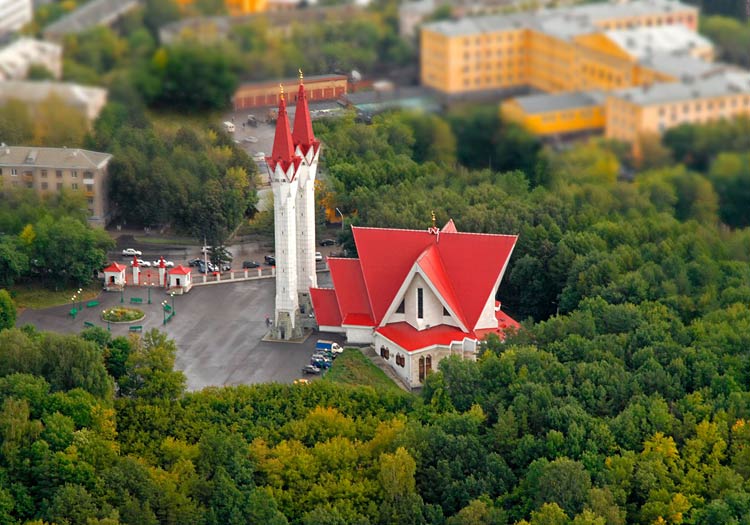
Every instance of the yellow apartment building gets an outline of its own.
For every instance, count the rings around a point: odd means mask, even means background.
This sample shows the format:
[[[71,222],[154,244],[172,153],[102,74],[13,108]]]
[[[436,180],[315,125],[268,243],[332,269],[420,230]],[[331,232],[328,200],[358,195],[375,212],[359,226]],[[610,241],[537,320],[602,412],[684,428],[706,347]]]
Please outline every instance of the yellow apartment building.
[[[706,123],[724,118],[728,119],[742,115],[750,115],[750,72],[735,70],[727,70],[702,78],[688,78],[683,81],[640,86],[611,92],[606,98],[605,107],[606,118],[605,137],[632,143],[638,142],[639,137],[660,134],[670,128],[683,124]]]
[[[520,123],[530,131],[538,135],[579,134],[602,133],[606,124],[604,103],[606,96],[602,91],[588,91],[523,97],[509,100],[503,104],[502,109],[504,116]]]
[[[642,30],[646,32],[666,26],[671,27],[669,36],[654,39],[651,49],[668,49],[693,45],[712,48],[707,41],[691,45],[685,35],[695,35],[698,17],[697,8],[669,0],[635,0],[628,2],[593,4],[531,12],[470,18],[432,23],[422,26],[420,35],[421,83],[450,96],[477,91],[527,87],[551,93],[580,89],[608,89],[631,86],[642,77],[651,77],[654,73],[643,73],[639,64],[639,49],[628,49],[630,42],[638,42],[640,35],[628,35],[628,31]]]
[[[268,8],[268,0],[224,0],[227,11],[231,16],[238,16],[262,12],[266,11]],[[193,4],[194,0],[177,0],[179,5],[182,7]]]

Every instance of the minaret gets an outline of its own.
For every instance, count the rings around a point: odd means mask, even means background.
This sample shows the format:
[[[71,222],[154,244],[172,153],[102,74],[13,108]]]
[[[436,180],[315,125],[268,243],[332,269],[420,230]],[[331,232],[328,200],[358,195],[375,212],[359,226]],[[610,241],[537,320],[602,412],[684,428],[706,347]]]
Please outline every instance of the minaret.
[[[302,329],[299,319],[297,260],[297,244],[296,211],[298,187],[297,173],[302,163],[302,159],[295,155],[282,86],[280,94],[279,105],[272,155],[266,158],[274,199],[276,279],[275,321],[271,336],[277,339],[289,339],[301,337]]]
[[[297,264],[298,276],[297,283],[300,305],[306,313],[312,309],[309,293],[310,287],[317,287],[317,280],[315,254],[316,249],[315,190],[315,183],[320,147],[320,142],[315,139],[301,70],[299,70],[299,85],[293,132],[292,136],[296,155],[302,158],[302,162],[297,177],[298,182],[297,207]]]

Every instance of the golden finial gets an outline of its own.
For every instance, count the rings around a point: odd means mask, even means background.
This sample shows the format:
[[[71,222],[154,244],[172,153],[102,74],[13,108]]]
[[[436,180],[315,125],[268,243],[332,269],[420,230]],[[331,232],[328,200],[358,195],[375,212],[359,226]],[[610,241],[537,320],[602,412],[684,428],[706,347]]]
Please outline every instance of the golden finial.
[[[300,83],[302,83],[302,82],[304,78],[303,73],[300,67],[298,70]]]
[[[282,83],[279,84],[280,90],[280,95],[283,100],[284,97],[284,88]]]
[[[435,228],[436,228],[436,216],[434,210],[433,210],[431,214],[432,222],[432,227]]]

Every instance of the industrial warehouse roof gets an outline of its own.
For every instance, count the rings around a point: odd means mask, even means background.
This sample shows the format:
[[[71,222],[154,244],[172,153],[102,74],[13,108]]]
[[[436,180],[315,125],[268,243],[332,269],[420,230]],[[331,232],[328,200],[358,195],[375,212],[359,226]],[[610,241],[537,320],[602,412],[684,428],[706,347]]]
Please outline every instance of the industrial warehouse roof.
[[[0,165],[7,166],[20,166],[62,168],[102,169],[111,158],[111,154],[73,148],[54,148],[19,146],[11,146],[1,145],[0,150]]]
[[[666,13],[689,9],[698,12],[695,7],[672,0],[635,0],[630,2],[588,4],[584,5],[501,15],[465,18],[454,21],[443,21],[426,24],[423,27],[431,31],[450,36],[466,36],[518,28],[536,28],[564,39],[597,30],[596,23],[601,20],[658,13]]]
[[[559,94],[545,94],[520,97],[516,98],[515,100],[527,114],[535,114],[572,109],[600,106],[606,96],[600,91],[593,90],[585,92],[575,92]]]
[[[750,72],[731,71],[704,78],[693,78],[680,82],[664,83],[612,91],[611,96],[627,100],[640,105],[647,105],[726,96],[743,93],[750,95]]]

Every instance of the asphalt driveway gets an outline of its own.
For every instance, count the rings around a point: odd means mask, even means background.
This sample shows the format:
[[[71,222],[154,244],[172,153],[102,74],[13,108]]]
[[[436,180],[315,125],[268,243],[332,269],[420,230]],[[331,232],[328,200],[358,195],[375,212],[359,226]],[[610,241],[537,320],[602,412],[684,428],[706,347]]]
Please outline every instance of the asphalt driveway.
[[[303,343],[274,343],[261,341],[266,332],[265,315],[273,316],[275,282],[272,278],[258,280],[194,287],[187,295],[174,297],[175,315],[165,328],[160,303],[170,298],[161,291],[152,291],[152,303],[148,304],[148,290],[128,288],[123,295],[124,304],[128,305],[131,297],[140,297],[144,302],[137,306],[146,312],[146,318],[140,323],[145,331],[154,328],[164,329],[176,342],[178,349],[175,368],[186,373],[188,390],[197,390],[209,386],[216,386],[273,382],[289,383],[301,376],[301,368],[308,363],[318,337],[337,339],[329,334],[313,334]],[[121,293],[105,293],[98,296],[99,305],[89,308],[85,306],[75,320],[68,315],[71,305],[40,310],[26,310],[19,315],[16,325],[35,324],[39,329],[67,333],[76,333],[83,330],[84,320],[106,328],[108,324],[100,319],[101,309],[120,304]],[[111,324],[112,335],[128,335],[128,325]],[[322,272],[319,276],[320,285],[325,286],[330,279],[328,274]]]

